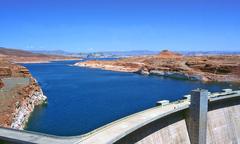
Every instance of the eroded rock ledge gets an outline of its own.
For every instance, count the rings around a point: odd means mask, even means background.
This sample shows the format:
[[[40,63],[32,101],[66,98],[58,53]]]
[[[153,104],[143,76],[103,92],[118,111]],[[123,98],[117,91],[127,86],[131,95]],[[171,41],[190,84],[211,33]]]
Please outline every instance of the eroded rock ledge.
[[[34,80],[33,84],[30,85],[25,88],[26,92],[29,92],[28,96],[21,101],[22,102],[18,101],[14,104],[16,105],[15,111],[13,114],[13,118],[14,116],[12,123],[10,127],[16,129],[22,129],[26,126],[26,122],[27,123],[31,113],[34,110],[35,106],[42,104],[46,102],[47,98],[43,93],[39,86],[37,84],[36,80]],[[36,86],[38,87],[35,87]]]
[[[18,129],[23,129],[25,126],[28,120],[31,113],[34,109],[34,107],[43,103],[46,101],[47,97],[43,95],[43,93],[40,87],[37,82],[31,75],[28,70],[24,67],[7,61],[1,60],[0,63],[0,81],[1,85],[0,90],[0,126]]]
[[[171,77],[175,78],[195,80],[205,81],[236,82],[240,82],[240,56],[236,55],[227,55],[205,56],[183,56],[179,54],[168,51],[162,51],[159,55],[149,56],[143,56],[126,58],[118,60],[112,61],[88,61],[76,63],[75,66],[95,68],[98,68],[106,70],[125,72],[133,72],[141,74],[150,75],[154,75]]]

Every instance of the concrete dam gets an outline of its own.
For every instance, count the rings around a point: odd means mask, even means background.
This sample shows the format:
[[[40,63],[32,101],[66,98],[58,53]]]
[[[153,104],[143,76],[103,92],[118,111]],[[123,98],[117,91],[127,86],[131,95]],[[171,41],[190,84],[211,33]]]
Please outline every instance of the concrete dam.
[[[68,143],[77,144],[111,144],[109,143],[124,144],[134,143],[143,144],[206,144],[236,144],[240,143],[240,90],[236,91],[232,91],[231,89],[224,89],[223,92],[215,93],[211,93],[206,90],[197,89],[192,91],[190,95],[186,95],[184,99],[169,103],[163,103],[159,106],[134,114],[113,122],[97,129],[84,135],[67,137],[55,136],[32,132],[26,131],[22,131],[4,128],[0,128],[0,140],[2,140],[13,143],[35,143],[44,144],[51,143],[64,144]]]

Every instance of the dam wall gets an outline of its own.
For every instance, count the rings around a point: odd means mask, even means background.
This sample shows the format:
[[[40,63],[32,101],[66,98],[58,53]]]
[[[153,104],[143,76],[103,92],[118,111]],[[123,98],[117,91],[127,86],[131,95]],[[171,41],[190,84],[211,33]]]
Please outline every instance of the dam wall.
[[[219,101],[216,102],[210,105],[208,115],[207,135],[207,143],[212,144],[239,144],[240,142],[240,99],[238,98],[233,98],[226,101],[225,100]]]
[[[118,144],[127,144],[131,143],[146,144],[151,144],[149,143],[156,144],[156,143],[161,144],[174,143],[178,144],[182,143],[183,144],[190,144],[190,141],[186,125],[186,122],[184,118],[185,111],[179,111],[181,112],[174,113],[158,120],[151,123],[139,129],[123,138],[116,142]]]
[[[120,144],[129,144],[133,143],[142,144],[192,144],[190,137],[193,136],[189,133],[188,118],[190,112],[191,104],[189,99],[185,99],[170,103],[163,106],[159,106],[134,114],[111,123],[95,130],[84,135],[69,137],[65,137],[53,136],[44,134],[0,128],[0,140],[4,140],[16,143],[38,143],[42,144],[51,143],[55,143],[94,144],[109,144],[113,143]],[[207,128],[206,133],[206,143],[211,144],[236,144],[240,143],[240,91],[236,91],[230,94],[227,93],[211,94],[208,97]]]
[[[187,109],[182,111],[169,115],[163,118],[153,122],[130,134],[116,142],[118,144],[127,144],[131,143],[146,144],[191,144],[189,135],[187,127],[186,115],[190,111]],[[238,97],[233,98],[221,100],[214,102],[209,103],[209,106],[207,116],[208,121],[207,122],[207,144],[240,144],[240,98]]]

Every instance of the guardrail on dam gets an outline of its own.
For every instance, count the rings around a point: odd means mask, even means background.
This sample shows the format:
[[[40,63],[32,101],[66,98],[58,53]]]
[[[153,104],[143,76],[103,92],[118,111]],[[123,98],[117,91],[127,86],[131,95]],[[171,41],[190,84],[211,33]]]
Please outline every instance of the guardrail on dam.
[[[185,97],[186,99],[181,100],[169,103],[162,106],[158,106],[123,118],[95,130],[84,135],[79,136],[65,137],[55,136],[26,131],[22,131],[4,128],[0,128],[0,140],[15,143],[39,143],[44,144],[51,143],[64,144],[68,143],[79,144],[93,144],[122,143],[136,143],[143,144],[160,143],[164,144],[168,143],[197,144],[212,143],[210,144],[240,143],[240,91],[231,91],[230,89],[226,89],[221,93],[209,93],[205,90],[196,90],[192,91],[191,96]]]

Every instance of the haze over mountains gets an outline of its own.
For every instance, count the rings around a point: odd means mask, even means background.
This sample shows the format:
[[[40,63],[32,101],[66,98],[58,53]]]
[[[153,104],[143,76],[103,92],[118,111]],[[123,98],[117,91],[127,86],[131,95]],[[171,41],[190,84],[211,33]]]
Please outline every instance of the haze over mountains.
[[[84,52],[86,53],[80,52],[70,52],[62,50],[41,50],[29,51],[17,49],[8,48],[0,47],[0,58],[5,58],[10,59],[13,61],[22,61],[31,60],[36,61],[40,60],[47,61],[51,59],[69,59],[69,57],[86,58],[119,58],[135,56],[141,56],[145,55],[145,56],[158,54],[161,50],[157,51],[145,50],[125,51],[113,51],[93,52]],[[210,55],[239,55],[240,51],[176,51],[179,53],[185,55],[193,56]]]
[[[34,53],[48,54],[57,55],[70,56],[74,56],[84,58],[117,58],[133,56],[152,55],[154,55],[160,53],[162,50],[157,51],[145,50],[124,51],[111,51],[93,52],[86,53],[80,52],[69,52],[61,50],[48,51],[40,50],[38,51],[31,51]],[[233,55],[240,54],[240,51],[176,51],[176,52],[184,55],[188,55],[192,56],[197,55],[199,56],[204,55],[225,55],[225,54],[229,55]]]
[[[148,55],[152,55],[157,54],[160,52],[158,51],[141,50],[129,51],[111,51],[93,52],[86,53],[80,52],[69,52],[61,50],[57,50],[55,51],[31,51],[34,53],[51,54],[58,55],[71,56],[75,56],[85,58],[116,58],[132,56]]]
[[[16,49],[12,49],[8,48],[0,47],[0,60],[5,60],[13,62],[24,63],[34,63],[54,61],[61,60],[66,60],[77,59],[79,58],[69,57],[71,56],[54,55],[47,54],[33,53],[29,51],[22,50]]]

